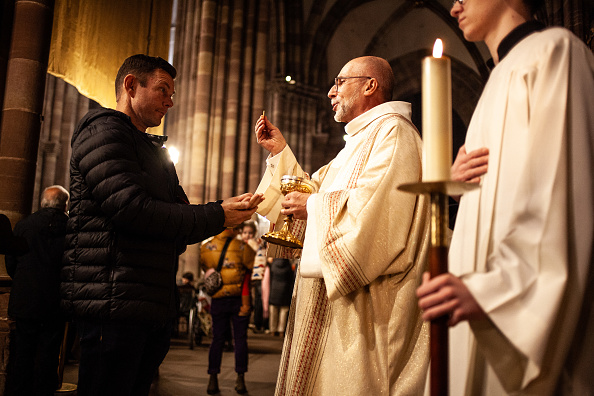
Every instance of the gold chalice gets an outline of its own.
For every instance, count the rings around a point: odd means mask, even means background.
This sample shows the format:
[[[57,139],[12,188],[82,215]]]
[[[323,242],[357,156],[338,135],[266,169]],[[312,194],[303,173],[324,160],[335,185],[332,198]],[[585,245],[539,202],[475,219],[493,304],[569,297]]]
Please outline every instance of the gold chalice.
[[[290,228],[293,223],[293,216],[290,215],[285,216],[282,228],[276,232],[270,232],[263,235],[261,238],[270,243],[296,249],[302,249],[303,245],[301,241],[291,233]],[[281,178],[281,183],[280,190],[285,196],[289,193],[294,191],[311,194],[314,189],[310,181],[302,177],[296,176],[286,175]]]

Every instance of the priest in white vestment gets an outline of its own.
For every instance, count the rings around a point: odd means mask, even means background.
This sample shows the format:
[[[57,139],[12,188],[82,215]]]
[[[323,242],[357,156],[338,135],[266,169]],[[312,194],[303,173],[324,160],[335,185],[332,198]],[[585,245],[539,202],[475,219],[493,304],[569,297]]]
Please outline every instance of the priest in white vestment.
[[[314,194],[291,192],[284,199],[279,189],[281,177],[286,174],[305,176],[279,130],[262,115],[255,128],[259,144],[271,152],[266,173],[257,191],[264,192],[265,200],[258,211],[274,223],[282,223],[278,215],[292,214],[297,219],[307,220],[303,251],[294,291],[276,390],[276,395],[413,395],[422,393],[429,361],[428,326],[422,322],[415,294],[425,267],[428,239],[429,214],[425,197],[401,192],[396,188],[401,184],[421,181],[421,139],[411,120],[410,103],[390,101],[394,85],[394,77],[388,61],[374,57],[363,57],[352,60],[344,66],[328,94],[337,121],[346,123],[347,140],[344,149],[328,164],[312,175],[311,180],[315,187]]]
[[[469,0],[455,3],[451,11],[469,41],[485,40],[495,64],[470,123],[465,145],[468,150],[486,147],[489,152],[488,172],[481,179],[481,188],[462,197],[449,254],[450,273],[430,279],[427,274],[418,292],[426,320],[450,314],[450,353],[450,395],[594,395],[594,317],[592,272],[594,231],[594,55],[578,38],[564,28],[546,28],[532,19],[534,2],[518,0]]]

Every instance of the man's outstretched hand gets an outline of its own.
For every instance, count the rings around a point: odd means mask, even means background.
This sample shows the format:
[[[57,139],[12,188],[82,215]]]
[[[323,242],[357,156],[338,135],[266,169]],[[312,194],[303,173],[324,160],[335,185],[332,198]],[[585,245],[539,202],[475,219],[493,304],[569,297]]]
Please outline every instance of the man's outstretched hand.
[[[223,201],[221,205],[225,214],[225,220],[224,227],[234,227],[250,219],[257,209],[259,204],[264,200],[263,193],[256,194],[246,193],[239,196],[228,198]]]

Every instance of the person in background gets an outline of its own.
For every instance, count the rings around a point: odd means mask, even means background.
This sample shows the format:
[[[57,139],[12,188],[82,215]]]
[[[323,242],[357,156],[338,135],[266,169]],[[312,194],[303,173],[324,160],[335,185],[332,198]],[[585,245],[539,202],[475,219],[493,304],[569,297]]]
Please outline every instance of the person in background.
[[[8,315],[15,320],[14,351],[9,355],[14,365],[9,373],[7,394],[22,396],[50,396],[59,387],[58,368],[60,346],[64,335],[65,321],[60,311],[60,274],[68,216],[69,194],[65,187],[55,185],[46,188],[42,193],[40,209],[17,223],[14,230],[15,236],[25,238],[30,251],[22,255],[9,255],[5,257],[7,272],[13,281],[8,306]]]
[[[10,220],[4,213],[0,213],[0,255],[22,255],[28,251],[28,246],[25,238],[19,237],[14,236]]]
[[[187,287],[191,287],[195,289],[194,286],[194,274],[191,272],[185,272],[182,276],[182,280],[181,278],[182,283],[181,286]]]
[[[153,377],[168,351],[179,307],[176,295],[177,260],[188,244],[196,243],[251,218],[262,198],[259,194],[248,194],[199,205],[191,204],[179,182],[175,168],[164,145],[166,137],[146,134],[147,128],[158,126],[173,103],[175,67],[160,58],[139,54],[126,58],[115,77],[116,109],[95,109],[88,112],[77,125],[71,141],[70,179],[71,207],[67,230],[61,290],[63,310],[77,321],[77,329],[80,336],[80,357],[77,395],[148,395]]]
[[[256,240],[256,236],[257,228],[255,223],[251,220],[243,223],[241,228],[240,237],[245,243],[248,243],[255,252],[259,246]]]
[[[268,312],[270,331],[276,336],[284,336],[294,286],[295,276],[290,259],[274,258],[266,268],[266,272],[264,278],[267,283],[267,287],[263,288],[265,292],[263,296],[263,304],[268,308]]]
[[[196,294],[196,289],[194,286],[194,274],[191,272],[185,272],[182,276],[181,283],[178,287],[179,297],[180,301],[179,306],[179,316],[186,318],[186,323],[189,323],[188,320],[190,312],[195,302]],[[174,333],[178,333],[178,328],[176,328]]]
[[[213,295],[210,310],[212,318],[213,338],[210,346],[208,372],[210,376],[207,391],[208,395],[219,393],[218,378],[220,371],[225,335],[228,331],[231,322],[235,349],[235,370],[237,374],[235,389],[237,393],[243,394],[247,392],[244,375],[248,368],[247,331],[251,310],[248,299],[244,298],[245,293],[246,277],[249,279],[255,256],[255,252],[245,243],[236,237],[239,232],[232,228],[228,228],[220,234],[203,242],[200,251],[200,266],[206,269],[205,279],[219,266],[219,261],[223,260],[220,272],[223,283],[222,288]]]
[[[468,41],[485,41],[491,55],[493,69],[470,122],[465,144],[469,153],[483,146],[489,150],[488,170],[481,178],[481,188],[462,196],[449,253],[450,272],[431,279],[427,273],[417,292],[425,321],[446,315],[452,327],[450,331],[450,395],[593,395],[594,389],[592,378],[594,334],[593,264],[594,260],[594,138],[594,57],[590,49],[569,31],[558,27],[546,28],[532,17],[543,0],[467,0],[454,2],[451,12]]]
[[[253,306],[253,324],[249,324],[255,333],[262,333],[265,329],[263,318],[262,289],[262,281],[266,264],[266,242],[256,237],[257,229],[256,225],[253,221],[249,221],[244,223],[241,235],[242,240],[250,246],[256,253],[254,264],[251,276],[251,286]]]

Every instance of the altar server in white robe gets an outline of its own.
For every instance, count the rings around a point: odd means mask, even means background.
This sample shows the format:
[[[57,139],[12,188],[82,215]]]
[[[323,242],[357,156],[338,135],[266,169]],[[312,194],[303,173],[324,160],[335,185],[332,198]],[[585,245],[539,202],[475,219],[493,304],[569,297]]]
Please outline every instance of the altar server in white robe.
[[[451,395],[594,395],[594,317],[592,272],[594,236],[594,57],[585,44],[567,30],[559,27],[545,28],[531,17],[541,1],[503,0],[465,0],[453,3],[452,13],[468,41],[485,41],[493,58],[494,67],[470,123],[465,144],[469,151],[484,146],[489,150],[488,171],[482,178],[480,189],[462,196],[449,254],[450,273],[430,279],[427,274],[417,292],[426,320],[450,314],[450,351]]]
[[[410,103],[390,101],[394,85],[392,69],[386,60],[374,57],[361,57],[348,62],[340,72],[328,94],[337,121],[346,123],[347,140],[344,149],[328,164],[310,178],[316,189],[312,195],[292,191],[284,200],[279,190],[281,177],[286,174],[305,176],[279,130],[263,116],[257,123],[255,129],[259,143],[271,152],[266,173],[257,191],[265,193],[265,207],[260,206],[260,212],[276,223],[279,215],[292,214],[298,219],[307,219],[303,252],[296,281],[276,390],[276,395],[412,395],[421,393],[424,386],[429,357],[427,325],[422,322],[415,294],[425,267],[428,238],[428,206],[424,197],[401,192],[396,188],[401,184],[421,181],[421,139],[411,120]]]

